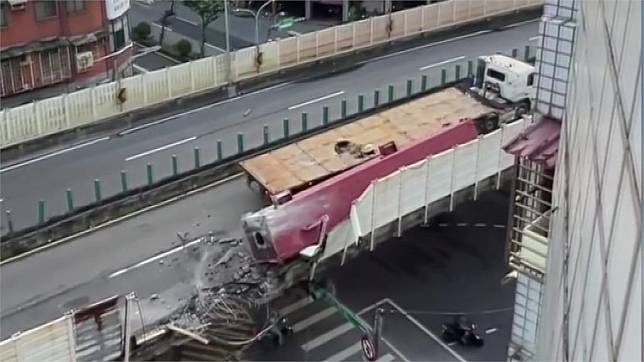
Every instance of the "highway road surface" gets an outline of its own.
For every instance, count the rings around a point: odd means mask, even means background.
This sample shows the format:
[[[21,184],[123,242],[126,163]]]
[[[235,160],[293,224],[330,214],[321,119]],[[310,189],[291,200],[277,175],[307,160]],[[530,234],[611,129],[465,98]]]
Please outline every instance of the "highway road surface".
[[[501,360],[506,352],[511,320],[513,285],[501,286],[499,282],[504,272],[504,222],[507,218],[507,196],[497,192],[485,192],[478,201],[457,206],[455,213],[444,217],[430,228],[418,228],[377,248],[374,253],[365,253],[342,267],[327,270],[324,275],[330,279],[341,302],[370,322],[375,304],[391,311],[385,318],[384,334],[388,344],[382,351],[383,359],[423,361],[468,360]],[[56,318],[66,311],[109,296],[134,291],[143,301],[143,314],[146,321],[161,317],[187,298],[195,286],[195,269],[206,247],[201,243],[181,244],[175,234],[187,232],[193,237],[211,230],[219,237],[240,236],[239,217],[243,212],[260,208],[258,195],[247,189],[242,179],[235,179],[219,186],[150,212],[135,217],[18,261],[0,266],[0,308],[1,338]],[[298,331],[286,346],[275,351],[253,349],[246,358],[254,360],[325,360],[331,358],[360,361],[355,345],[360,334],[323,303],[295,303],[304,296],[294,292],[274,307],[283,308]],[[442,345],[433,336],[440,334],[440,324],[446,320],[445,312],[475,312],[499,308],[497,313],[472,315],[487,340],[483,350]],[[413,313],[408,318],[395,310]]]
[[[121,191],[120,170],[127,170],[129,187],[145,184],[146,180],[146,164],[152,164],[156,180],[171,174],[171,155],[177,154],[180,171],[193,168],[193,149],[199,146],[201,164],[216,160],[216,140],[223,140],[224,155],[235,154],[237,146],[236,136],[241,131],[245,136],[246,149],[261,144],[263,140],[262,131],[265,124],[269,126],[271,140],[282,135],[282,119],[289,117],[291,134],[300,131],[300,117],[302,112],[308,112],[309,128],[321,124],[321,110],[324,104],[329,106],[331,120],[339,117],[341,99],[349,100],[349,112],[356,112],[358,94],[365,93],[368,107],[372,102],[373,91],[380,88],[383,100],[387,85],[395,84],[397,96],[404,93],[406,79],[414,79],[416,90],[420,87],[420,75],[434,71],[431,82],[436,82],[437,67],[432,66],[449,60],[470,57],[518,48],[522,49],[537,32],[538,22],[529,22],[500,31],[480,32],[379,57],[358,64],[352,70],[306,81],[281,83],[271,87],[199,108],[187,110],[170,117],[152,120],[142,126],[117,134],[100,136],[32,158],[1,166],[0,179],[2,185],[0,207],[3,211],[12,210],[14,228],[19,229],[37,222],[37,200],[45,200],[47,216],[65,213],[67,206],[65,190],[72,189],[75,207],[94,201],[94,179],[100,179],[103,198]],[[2,233],[7,231],[6,217],[2,219]]]

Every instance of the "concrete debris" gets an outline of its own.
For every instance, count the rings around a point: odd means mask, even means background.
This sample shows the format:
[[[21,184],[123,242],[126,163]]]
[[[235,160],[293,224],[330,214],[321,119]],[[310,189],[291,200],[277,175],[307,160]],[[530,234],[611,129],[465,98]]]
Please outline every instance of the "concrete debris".
[[[155,293],[156,294],[152,294],[149,298],[149,299],[155,301],[153,300],[157,300],[159,299],[159,295]]]
[[[165,263],[164,259],[160,259],[159,262],[159,264],[163,265]]]

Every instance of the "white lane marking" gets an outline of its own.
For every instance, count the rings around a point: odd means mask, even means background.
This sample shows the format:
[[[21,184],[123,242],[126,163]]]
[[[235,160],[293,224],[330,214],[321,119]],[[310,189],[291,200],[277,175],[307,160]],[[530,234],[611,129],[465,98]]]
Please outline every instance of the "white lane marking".
[[[125,161],[129,161],[137,159],[148,155],[157,152],[164,150],[195,140],[198,137],[194,136],[178,141],[153,149],[137,154],[131,156],[125,159]]]
[[[461,362],[467,362],[463,357],[446,344],[439,338],[430,331],[422,324],[403,309],[396,303],[389,298],[385,298],[388,303],[390,304],[424,333],[441,346],[453,356]]]
[[[467,226],[469,224],[467,223],[457,223],[456,226],[461,227]]]
[[[477,227],[484,227],[488,225],[485,223],[475,223],[474,226]]]
[[[493,227],[496,228],[506,228],[506,225],[502,224],[494,224]]]
[[[362,350],[361,342],[358,342],[337,353],[325,359],[325,362],[333,362],[344,361],[348,358]]]
[[[305,319],[296,323],[292,327],[293,332],[298,332],[303,330],[320,321],[325,319],[330,316],[336,313],[336,308],[332,307],[323,310],[317,313],[312,315]]]
[[[504,26],[502,29],[506,29],[516,27],[523,25],[530,24],[528,23],[536,22],[542,20],[539,18],[537,19],[533,19],[519,22]]]
[[[428,69],[445,64],[456,61],[461,60],[465,58],[465,56],[458,56],[460,57],[456,57],[449,59],[436,63],[424,66],[419,68],[420,72],[421,71]]]
[[[354,328],[351,323],[347,322],[329,331],[324,333],[313,339],[301,345],[301,348],[305,351],[310,351],[332,340],[341,335]]]
[[[449,347],[456,345],[457,343],[457,341],[454,341],[447,343],[447,346],[451,346]]]
[[[221,52],[226,52],[226,50],[216,46],[209,43],[205,43],[205,45],[212,48],[217,50]]]
[[[378,358],[376,362],[391,362],[395,360],[395,357],[392,355],[388,353],[383,356],[379,358]]]
[[[159,24],[153,22],[150,24],[159,28],[163,28],[163,26]],[[174,31],[170,28],[166,26],[165,28],[167,30],[165,31],[172,32]]]
[[[111,279],[134,269],[138,268],[145,265],[172,254],[199,243],[205,239],[203,238],[199,238],[186,244],[172,249],[147,259],[139,262],[131,266],[117,271],[112,273],[107,277]]]
[[[37,248],[10,258],[6,259],[0,261],[0,266],[21,260],[35,254],[81,237],[106,228],[110,226],[164,206],[189,197],[193,195],[235,180],[245,175],[241,172],[225,178],[173,197],[163,201],[138,210],[133,212],[97,225],[89,229],[84,230],[77,233],[49,243]]]
[[[242,95],[217,102],[176,114],[166,117],[162,119],[151,122],[132,128],[123,131],[118,133],[119,136],[125,135],[143,129],[171,120],[207,109],[228,103],[245,98],[251,96],[263,93],[269,91],[287,86],[295,83],[291,81],[282,83],[269,87],[258,90],[254,92],[248,93]]]
[[[60,150],[35,158],[0,169],[0,173],[8,171],[41,161],[49,158],[82,148],[88,146],[104,141],[109,139],[109,137],[101,137],[103,138],[96,139],[64,149]]]
[[[536,36],[530,37],[528,40],[529,42],[534,41],[539,39],[541,37],[538,35]]]
[[[176,19],[183,22],[190,24],[194,26],[198,26],[199,24],[195,22],[185,18],[177,16],[175,16],[175,20]]]
[[[450,225],[447,223],[439,223],[438,226],[442,227],[446,227]]]
[[[485,332],[485,334],[491,334],[497,331],[499,329],[497,328],[489,328],[491,329],[487,329]]]
[[[339,91],[334,93],[324,96],[308,101],[289,107],[288,110],[292,110],[321,101],[327,99],[346,93],[343,91]]]
[[[309,297],[305,297],[287,306],[280,309],[279,310],[279,314],[282,315],[287,315],[292,313],[312,303],[313,302],[313,298]]]
[[[385,59],[407,53],[435,46],[476,36],[486,34],[492,32],[492,30],[482,30],[477,32],[476,32],[436,42],[422,45],[397,52],[369,59],[358,63],[360,65]]]

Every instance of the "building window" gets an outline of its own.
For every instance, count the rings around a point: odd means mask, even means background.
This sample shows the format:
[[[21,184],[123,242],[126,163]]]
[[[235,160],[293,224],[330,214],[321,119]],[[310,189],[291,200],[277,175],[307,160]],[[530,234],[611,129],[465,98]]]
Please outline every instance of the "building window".
[[[0,4],[0,27],[6,27],[8,24],[8,10],[7,3],[3,2],[1,3]]]
[[[129,33],[129,28],[127,18],[127,16],[122,16],[112,22],[111,26],[110,41],[112,51],[117,51],[121,49],[128,44],[130,40]]]
[[[66,0],[66,12],[70,13],[72,12],[76,12],[83,11],[85,8],[85,0]]]
[[[53,17],[57,15],[57,2],[49,0],[42,1],[36,1],[35,7],[36,5],[36,16],[38,20],[49,18]]]

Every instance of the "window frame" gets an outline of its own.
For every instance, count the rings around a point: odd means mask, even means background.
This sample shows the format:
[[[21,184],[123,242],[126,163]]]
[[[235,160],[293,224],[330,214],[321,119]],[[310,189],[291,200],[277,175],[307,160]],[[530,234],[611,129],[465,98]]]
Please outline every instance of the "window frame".
[[[4,2],[4,1],[0,3],[0,28],[4,28],[9,26],[9,20],[10,18],[9,13],[10,13],[8,4],[8,2]]]
[[[86,0],[65,0],[65,9],[66,13],[73,13],[82,12],[86,10]],[[73,6],[72,10],[69,6]]]
[[[536,73],[530,73],[527,78],[527,86],[534,86],[536,75]]]
[[[507,78],[505,73],[503,73],[491,68],[488,68],[486,72],[486,76],[490,77],[496,80],[501,82],[505,82]],[[495,75],[499,75],[500,77],[495,76]]]
[[[58,3],[57,1],[43,0],[38,0],[34,2],[35,10],[34,8],[34,13],[37,21],[44,21],[52,19],[58,17],[59,14]],[[54,14],[52,15],[40,16],[39,13],[38,8],[39,10],[39,5],[43,5],[41,4],[53,4]]]

